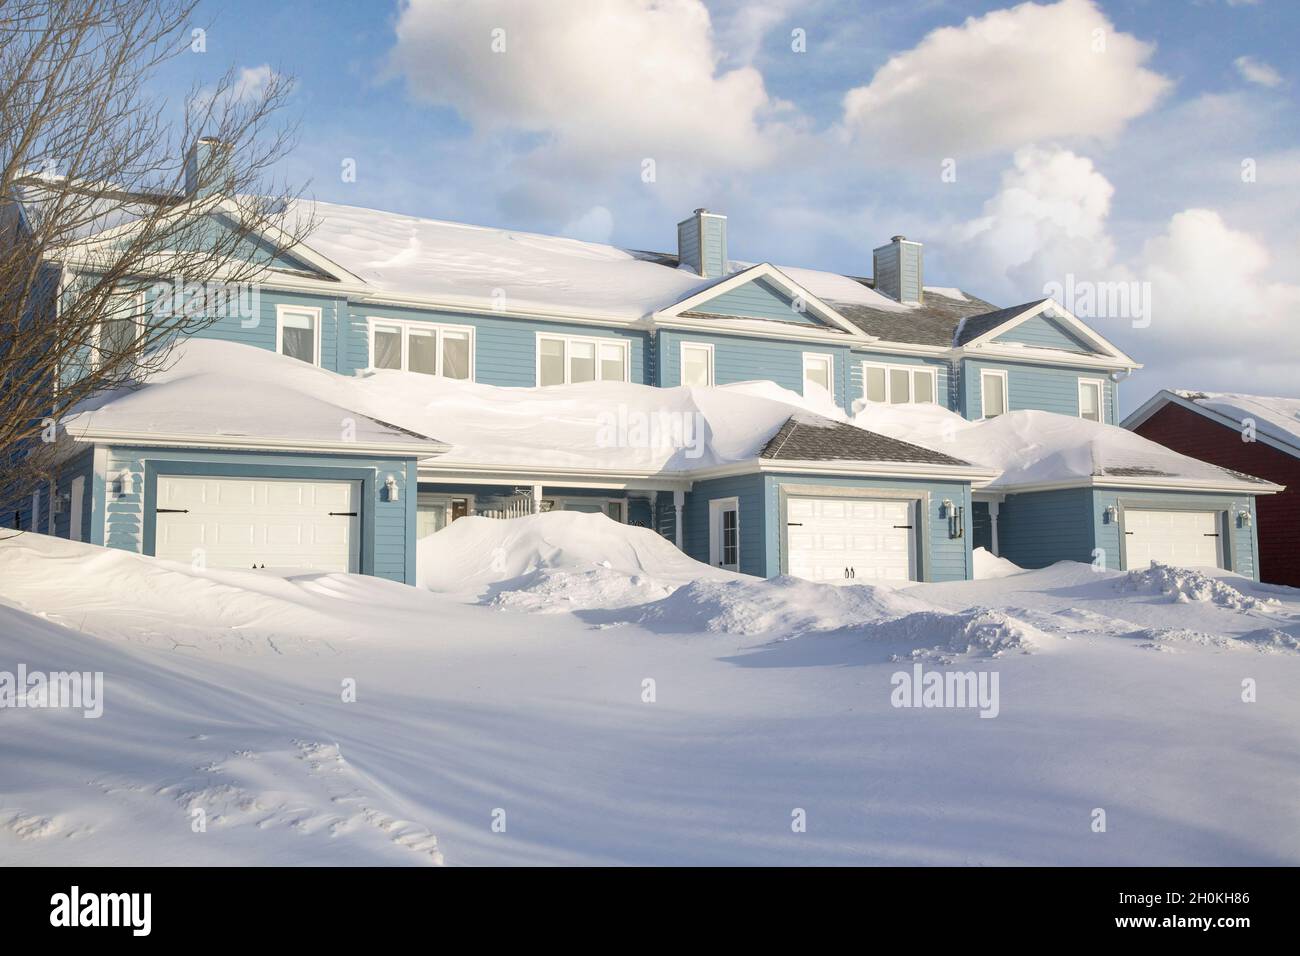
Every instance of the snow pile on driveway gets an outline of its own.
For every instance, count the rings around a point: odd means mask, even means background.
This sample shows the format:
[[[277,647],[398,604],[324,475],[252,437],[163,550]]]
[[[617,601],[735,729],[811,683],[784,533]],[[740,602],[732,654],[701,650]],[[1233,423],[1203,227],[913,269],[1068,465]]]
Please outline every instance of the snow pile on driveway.
[[[621,619],[660,633],[727,633],[743,635],[769,634],[786,636],[855,628],[871,622],[931,608],[928,604],[888,587],[862,584],[833,585],[784,576],[766,580],[750,578],[695,580],[679,588],[666,598],[631,610]]]
[[[429,590],[480,593],[490,588],[496,593],[534,588],[538,593],[562,591],[564,583],[584,578],[613,587],[619,578],[642,578],[673,586],[702,578],[727,580],[743,577],[693,560],[653,530],[617,523],[603,514],[560,511],[509,519],[497,519],[474,516],[461,518],[442,530],[417,542],[417,572],[420,584]]]
[[[1024,569],[1005,558],[994,554],[982,547],[973,548],[973,575],[976,580],[992,579],[1022,573]]]
[[[916,658],[942,656],[941,651],[970,656],[999,657],[1008,652],[1017,651],[1027,653],[1048,643],[1050,639],[1042,630],[1008,613],[983,607],[973,607],[960,612],[922,611],[899,618],[874,624],[867,629],[868,635],[874,640],[910,642],[918,646],[909,656]]]
[[[1224,608],[1247,611],[1266,610],[1280,606],[1275,598],[1257,598],[1243,593],[1231,585],[1200,570],[1176,567],[1153,561],[1150,568],[1142,570],[1131,570],[1115,583],[1118,590],[1163,595],[1172,603],[1209,602]]]

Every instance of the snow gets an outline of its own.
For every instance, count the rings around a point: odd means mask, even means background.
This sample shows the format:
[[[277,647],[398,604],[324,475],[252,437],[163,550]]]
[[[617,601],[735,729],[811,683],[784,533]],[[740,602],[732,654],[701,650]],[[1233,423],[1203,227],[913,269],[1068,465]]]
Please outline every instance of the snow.
[[[1024,570],[1006,558],[995,555],[983,547],[975,547],[973,551],[973,572],[975,580],[983,580],[1003,577],[1020,573]]]
[[[1176,390],[1176,394],[1210,410],[1217,412],[1240,423],[1248,419],[1255,423],[1256,432],[1280,440],[1289,445],[1300,446],[1300,398]]]
[[[468,225],[332,203],[304,201],[296,213],[312,217],[317,225],[306,244],[382,293],[437,300],[441,304],[474,308],[499,308],[503,298],[512,313],[535,311],[580,316],[634,320],[674,303],[706,286],[710,282],[685,270],[672,269],[609,245],[505,229]]]
[[[265,350],[235,343],[190,338],[175,346],[167,369],[155,374],[143,388],[112,393],[78,407],[67,419],[67,431],[75,436],[88,427],[195,436],[227,435],[341,441],[346,423],[353,422],[357,439],[421,443],[379,423],[387,423],[452,445],[437,460],[442,463],[654,472],[679,472],[753,459],[793,412],[809,403],[795,393],[764,384],[712,389],[682,387],[667,389],[627,383],[599,382],[541,388],[506,388],[391,370],[373,370],[349,377]],[[828,411],[834,404],[823,400],[814,406]]]
[[[1018,487],[1099,477],[1155,479],[1172,486],[1179,483],[1239,486],[1242,490],[1265,491],[1273,486],[1260,482],[1252,482],[1222,468],[1180,454],[1121,427],[1038,410],[1013,411],[989,420],[973,422],[938,405],[892,405],[856,402],[853,423],[865,429],[918,444],[967,461],[1000,470],[1000,475],[985,486],[990,490],[1008,490]]]
[[[1295,727],[1300,719],[1300,591],[1176,568],[1130,575],[1069,563],[994,579],[885,589],[723,575],[653,547],[642,532],[592,516],[560,514],[497,524],[462,519],[424,542],[423,553],[441,553],[449,591],[437,592],[351,575],[212,571],[22,532],[0,539],[0,667],[104,672],[104,716],[89,720],[72,710],[6,709],[0,747],[0,864],[109,864],[861,864],[1295,865],[1300,859]],[[890,706],[893,676],[916,667],[997,675],[1001,691],[996,720],[958,709],[914,710]],[[567,610],[498,600],[534,591],[538,573],[649,580],[669,593],[643,601],[646,588],[611,589],[598,604]],[[1090,832],[1092,808],[1106,808],[1108,833]],[[791,831],[792,808],[807,811],[807,833]],[[1258,684],[1257,701],[1242,701],[1245,678]],[[504,547],[494,571],[481,549]]]

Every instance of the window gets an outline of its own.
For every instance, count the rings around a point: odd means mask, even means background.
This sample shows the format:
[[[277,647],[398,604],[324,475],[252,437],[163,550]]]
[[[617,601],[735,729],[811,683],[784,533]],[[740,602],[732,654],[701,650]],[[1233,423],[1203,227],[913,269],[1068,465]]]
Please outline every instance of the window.
[[[1007,372],[1000,370],[986,370],[980,372],[983,417],[987,419],[1005,414],[1008,408]]]
[[[680,380],[682,385],[697,387],[712,387],[714,383],[714,350],[712,345],[707,343],[681,343]]]
[[[814,385],[828,392],[831,391],[833,360],[830,355],[811,353],[803,353],[803,378],[804,394],[808,395],[808,385]]]
[[[379,369],[402,370],[460,380],[473,380],[474,327],[450,326],[372,318],[370,322],[371,350],[371,367]]]
[[[281,354],[315,365],[320,365],[321,314],[319,309],[298,307],[277,306],[277,351]]]
[[[142,332],[145,313],[145,295],[138,291],[119,291],[109,296],[105,312],[96,329],[96,354],[100,362],[110,359],[130,354],[136,347]]]
[[[897,404],[918,403],[937,403],[937,377],[934,369],[920,366],[895,366],[864,362],[862,366],[863,374],[864,396],[868,402]]]
[[[1099,423],[1103,421],[1102,412],[1104,389],[1102,380],[1093,379],[1079,379],[1079,414],[1081,418]]]
[[[544,386],[598,381],[628,381],[628,343],[616,340],[546,335],[538,335],[537,383]]]

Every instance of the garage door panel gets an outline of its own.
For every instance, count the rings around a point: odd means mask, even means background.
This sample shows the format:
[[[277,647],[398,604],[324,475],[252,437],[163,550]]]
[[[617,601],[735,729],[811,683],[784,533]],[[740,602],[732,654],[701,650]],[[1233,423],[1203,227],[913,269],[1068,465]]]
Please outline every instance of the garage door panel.
[[[1150,509],[1126,509],[1124,515],[1125,558],[1128,568],[1139,569],[1149,567],[1152,561],[1184,567],[1223,567],[1223,541],[1219,511],[1185,511]]]
[[[910,500],[790,497],[786,506],[787,526],[785,538],[787,571],[794,576],[834,582],[904,582],[915,578],[915,541],[910,518],[913,506]]]
[[[350,481],[316,481],[188,476],[160,476],[157,489],[159,507],[185,510],[156,514],[155,551],[158,557],[189,562],[195,549],[202,549],[207,566],[242,568],[256,567],[359,571],[359,519],[350,515],[330,515],[329,511],[356,512],[359,483]]]

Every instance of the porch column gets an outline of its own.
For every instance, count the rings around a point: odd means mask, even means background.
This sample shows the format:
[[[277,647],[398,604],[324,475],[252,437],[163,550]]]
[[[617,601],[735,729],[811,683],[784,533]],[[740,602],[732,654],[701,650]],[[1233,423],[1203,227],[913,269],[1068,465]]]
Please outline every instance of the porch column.
[[[541,506],[543,495],[543,486],[540,484],[532,484],[532,514],[536,515],[541,513]]]
[[[992,500],[988,503],[990,519],[991,541],[992,553],[996,556],[1000,555],[998,528],[999,506],[999,501]]]
[[[674,527],[675,537],[675,545],[681,550],[683,550],[683,513],[685,492],[680,490],[673,491],[673,499],[675,515]]]

